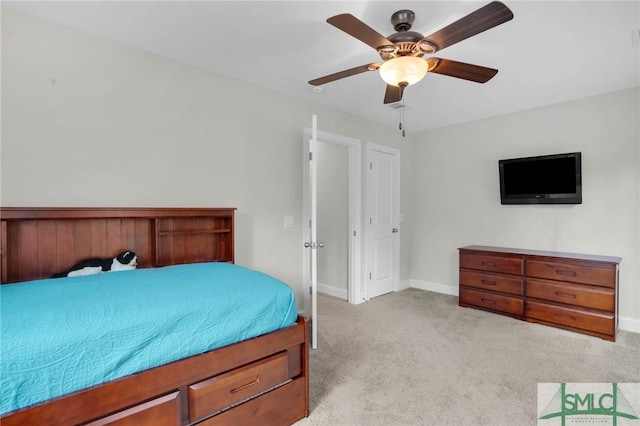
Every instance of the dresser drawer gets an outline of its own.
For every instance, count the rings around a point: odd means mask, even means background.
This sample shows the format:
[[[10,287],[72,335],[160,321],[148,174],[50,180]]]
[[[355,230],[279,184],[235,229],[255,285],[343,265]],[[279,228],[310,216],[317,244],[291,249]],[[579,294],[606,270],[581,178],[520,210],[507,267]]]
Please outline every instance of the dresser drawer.
[[[615,293],[613,289],[601,287],[532,279],[528,279],[526,285],[526,296],[529,297],[589,308],[603,310],[611,312],[615,312]]]
[[[615,335],[615,328],[614,313],[606,313],[583,310],[577,308],[563,307],[530,301],[526,302],[526,315],[527,319],[535,319],[554,324],[567,326],[573,328],[581,329],[609,335]]]
[[[193,422],[215,412],[256,395],[288,380],[288,361],[287,352],[285,351],[251,364],[193,385],[188,387],[189,413],[189,420]]]
[[[523,259],[520,257],[511,257],[495,256],[480,254],[474,254],[466,252],[460,252],[460,267],[463,268],[510,274],[518,275],[522,274]]]
[[[522,279],[509,276],[491,274],[467,270],[460,270],[460,285],[468,286],[493,291],[512,294],[522,296],[523,281]]]
[[[460,288],[459,301],[461,305],[470,305],[512,315],[523,316],[523,300],[513,297],[512,297],[464,288]]]
[[[614,288],[616,280],[616,268],[612,265],[611,269],[587,266],[576,264],[536,260],[527,260],[526,265],[526,276],[533,277],[588,284],[605,287]]]

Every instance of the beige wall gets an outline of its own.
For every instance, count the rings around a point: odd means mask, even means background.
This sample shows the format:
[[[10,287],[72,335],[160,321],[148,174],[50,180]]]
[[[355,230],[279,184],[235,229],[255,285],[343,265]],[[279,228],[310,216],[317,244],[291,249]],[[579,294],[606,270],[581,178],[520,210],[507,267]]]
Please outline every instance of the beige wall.
[[[236,263],[261,269],[293,285],[302,307],[301,263],[302,155],[302,128],[311,126],[311,114],[318,114],[319,130],[402,149],[401,280],[430,282],[455,288],[457,284],[457,247],[474,243],[615,255],[622,257],[620,314],[640,322],[639,106],[639,89],[547,107],[403,137],[397,131],[345,114],[52,24],[2,8],[2,89],[1,204],[7,206],[237,206]],[[584,203],[578,206],[500,206],[496,162],[502,158],[570,151],[583,151]],[[283,229],[284,215],[295,216],[295,228]]]
[[[3,8],[2,13],[2,139],[1,202],[3,206],[237,206],[236,263],[265,271],[287,282],[297,290],[298,306],[302,307],[302,236],[301,225],[302,199],[302,128],[311,126],[311,114],[318,114],[319,130],[398,147],[402,141],[396,131],[359,118],[263,89],[43,21]],[[284,215],[295,216],[295,228],[283,229]]]
[[[640,231],[639,227],[640,167],[640,88],[628,90],[421,133],[414,138],[412,157],[412,179],[414,190],[409,212],[414,221],[411,228],[413,236],[410,252],[412,259],[412,279],[426,283],[457,287],[458,279],[457,247],[473,244],[609,255],[623,257],[620,272],[620,315],[629,320],[625,324],[640,328]],[[582,151],[583,201],[582,205],[500,205],[498,159],[568,152]]]

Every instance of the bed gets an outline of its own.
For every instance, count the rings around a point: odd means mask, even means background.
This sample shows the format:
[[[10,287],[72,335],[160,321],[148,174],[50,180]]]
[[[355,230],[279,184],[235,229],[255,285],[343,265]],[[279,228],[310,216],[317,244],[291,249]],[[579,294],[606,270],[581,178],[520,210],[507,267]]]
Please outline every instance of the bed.
[[[3,345],[19,347],[16,359],[3,355],[3,412],[0,422],[3,426],[33,424],[147,425],[290,424],[309,415],[308,328],[306,319],[298,314],[289,288],[272,277],[234,264],[234,208],[1,208],[0,213],[1,277],[3,300]],[[48,278],[87,257],[112,257],[123,249],[134,251],[138,257],[138,269],[73,278]],[[16,370],[30,372],[24,355],[35,354],[33,363],[52,364],[55,369],[64,371],[54,391],[46,390],[32,377],[8,377],[6,361]],[[66,338],[54,337],[56,314],[67,324],[78,322],[79,327],[67,334],[82,336],[75,348]],[[16,322],[34,332],[30,346],[14,343]],[[133,332],[115,327],[126,312],[139,321]],[[62,348],[45,346],[62,341],[72,349],[71,355],[58,355]],[[105,331],[106,340],[93,342],[92,325]],[[233,314],[224,311],[218,300],[231,300]],[[9,305],[17,293],[31,302]],[[171,331],[170,336],[155,332],[163,322]],[[124,341],[138,333],[142,343]],[[99,321],[87,313],[100,310]],[[123,347],[134,348],[132,353],[120,353]],[[70,375],[75,369],[87,377]],[[96,367],[109,365],[104,374]],[[169,312],[155,310],[169,306]],[[261,294],[250,282],[266,292]],[[61,369],[58,359],[66,360]]]

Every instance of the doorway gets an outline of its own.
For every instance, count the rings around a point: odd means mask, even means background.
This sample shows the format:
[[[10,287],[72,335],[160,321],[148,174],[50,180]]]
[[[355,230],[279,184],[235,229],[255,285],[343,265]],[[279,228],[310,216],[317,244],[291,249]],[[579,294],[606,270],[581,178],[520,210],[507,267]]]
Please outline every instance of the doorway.
[[[350,268],[348,252],[349,242],[348,173],[349,169],[348,156],[348,147],[338,144],[318,141],[315,151],[317,162],[317,234],[328,250],[317,250],[317,286],[318,292],[337,297],[344,300],[348,300],[348,277]]]
[[[361,201],[362,197],[361,180],[361,140],[326,132],[317,131],[318,151],[317,155],[318,179],[318,239],[326,245],[318,251],[318,291],[344,298],[350,303],[355,304],[363,302],[361,248]],[[305,225],[310,223],[308,170],[309,166],[308,149],[303,151],[304,176],[303,189],[303,241],[310,241],[310,228]],[[309,257],[305,255],[303,259],[303,276],[308,277],[310,268]],[[312,134],[311,128],[304,128],[303,146],[307,146]],[[345,219],[343,224],[332,224],[327,212],[331,212],[331,216]],[[305,311],[310,312],[309,293],[305,290]],[[334,264],[335,256],[347,256]],[[336,279],[345,284],[336,285],[332,279]],[[326,236],[330,241],[322,241]],[[334,203],[339,203],[335,205],[324,205]],[[334,168],[336,173],[332,176]]]

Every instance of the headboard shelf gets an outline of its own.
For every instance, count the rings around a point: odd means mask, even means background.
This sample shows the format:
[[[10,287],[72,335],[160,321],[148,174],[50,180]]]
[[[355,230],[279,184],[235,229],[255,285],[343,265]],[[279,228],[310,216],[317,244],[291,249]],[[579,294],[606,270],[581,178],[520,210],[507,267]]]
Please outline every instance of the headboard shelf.
[[[176,235],[197,234],[209,234],[230,233],[232,229],[222,229],[206,230],[196,229],[194,230],[187,230],[165,231],[159,231],[158,234],[159,236],[168,235]]]
[[[0,227],[1,259],[0,268],[1,284],[49,277],[55,273],[68,268],[81,260],[92,257],[113,257],[123,250],[133,250],[138,256],[139,267],[152,267],[176,264],[210,261],[234,262],[234,218],[235,208],[85,208],[5,207],[0,209]]]
[[[5,220],[52,219],[111,218],[152,218],[175,217],[198,217],[227,216],[230,210],[235,211],[235,208],[195,208],[159,207],[147,208],[125,207],[111,208],[113,207],[39,207],[2,207],[0,210],[0,219]]]

